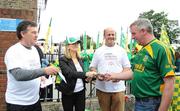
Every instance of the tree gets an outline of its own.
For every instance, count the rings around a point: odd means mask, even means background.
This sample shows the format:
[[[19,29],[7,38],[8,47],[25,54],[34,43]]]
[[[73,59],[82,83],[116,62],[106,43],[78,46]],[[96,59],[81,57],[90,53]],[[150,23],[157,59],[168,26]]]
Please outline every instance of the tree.
[[[164,24],[166,29],[171,43],[172,43],[172,41],[178,37],[179,35],[180,37],[180,28],[178,24],[178,20],[168,20],[168,17],[167,19],[168,14],[164,12],[157,13],[156,14],[154,10],[151,10],[147,12],[140,13],[139,18],[146,18],[150,20],[153,26],[154,30],[153,29],[155,37],[159,39],[161,30],[161,26]]]

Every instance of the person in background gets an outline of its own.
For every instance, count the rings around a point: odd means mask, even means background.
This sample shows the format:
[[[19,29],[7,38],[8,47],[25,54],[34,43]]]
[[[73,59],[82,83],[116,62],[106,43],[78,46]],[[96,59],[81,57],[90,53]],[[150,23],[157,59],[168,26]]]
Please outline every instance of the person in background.
[[[140,18],[132,23],[130,26],[130,30],[132,35],[132,39],[135,39],[138,43],[139,44],[143,46],[143,47],[136,55],[133,59],[132,63],[133,75],[132,74],[120,75],[111,75],[106,76],[106,80],[120,79],[121,80],[132,79],[132,93],[135,97],[136,98],[135,107],[135,111],[168,111],[168,109],[171,103],[174,90],[174,79],[175,81],[174,75],[175,77],[174,68],[174,58],[171,50],[164,44],[155,38],[153,32],[153,27],[150,21],[147,19]]]
[[[96,93],[97,94],[101,110],[102,111],[124,111],[124,106],[125,102],[124,98],[125,94],[125,84],[123,80],[104,81],[104,75],[108,74],[112,74],[112,75],[117,73],[119,74],[123,74],[132,73],[131,68],[131,67],[126,51],[121,47],[116,44],[115,45],[116,36],[116,32],[111,28],[106,28],[104,31],[104,35],[105,45],[102,46],[95,51],[92,61],[90,65],[90,70],[93,71],[97,71],[98,75],[97,74],[96,87],[97,90]]]
[[[41,47],[39,43],[37,42],[34,46],[37,50],[40,58],[41,68],[45,67],[43,66],[44,64],[45,57],[44,56],[42,49],[39,47]],[[44,88],[40,88],[40,99],[41,101],[45,101],[46,95],[46,88],[42,87]],[[46,76],[41,76],[41,82],[45,82],[48,77],[48,75]],[[47,67],[49,65],[44,66]]]
[[[80,41],[74,37],[70,37],[66,39],[65,44],[65,51],[64,56],[60,57],[60,59],[59,61],[61,70],[67,82],[66,85],[65,83],[61,89],[62,95],[62,104],[64,111],[85,111],[85,79],[88,77],[92,77],[97,74],[95,73],[97,72],[86,72],[86,74],[83,70],[83,63],[78,53],[78,49]],[[75,109],[75,110],[72,109],[76,108]]]
[[[5,61],[4,59],[7,69],[7,87],[5,95],[5,97],[7,105],[7,111],[42,111],[41,105],[39,101],[39,95],[40,83],[41,79],[40,78],[41,76],[57,74],[55,73],[59,72],[59,68],[56,68],[52,66],[41,68],[40,59],[37,49],[33,46],[36,44],[38,32],[37,29],[37,24],[31,21],[27,21],[25,20],[18,24],[16,32],[19,42],[10,47],[7,51],[5,55]]]
[[[175,56],[176,60],[175,63],[176,67],[175,72],[180,73],[180,52],[175,52]]]

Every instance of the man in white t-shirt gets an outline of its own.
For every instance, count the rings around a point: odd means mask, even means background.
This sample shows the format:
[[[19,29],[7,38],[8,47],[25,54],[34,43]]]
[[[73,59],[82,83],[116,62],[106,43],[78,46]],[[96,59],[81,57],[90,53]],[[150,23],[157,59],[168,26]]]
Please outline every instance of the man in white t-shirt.
[[[40,62],[40,58],[37,50],[34,46],[37,40],[37,38],[38,32],[36,23],[29,21],[23,21],[18,25],[16,33],[19,40],[19,42],[12,46],[8,49],[5,55],[5,62],[7,69],[7,87],[5,95],[5,97],[7,105],[7,111],[42,111],[41,105],[39,101],[40,77],[42,76],[47,75],[57,74],[59,71],[59,69],[52,66],[47,67],[45,68],[41,68]]]
[[[122,74],[132,73],[130,64],[127,54],[125,50],[119,46],[115,44],[116,34],[116,32],[111,28],[106,28],[104,31],[104,33],[105,45],[104,45],[96,50],[94,54],[94,56],[90,65],[90,70],[95,71],[97,71],[99,75],[97,77],[96,84],[97,94],[99,102],[101,109],[101,111],[124,111],[124,100],[125,84],[123,80],[117,81],[105,81],[104,75],[117,74],[117,73]]]

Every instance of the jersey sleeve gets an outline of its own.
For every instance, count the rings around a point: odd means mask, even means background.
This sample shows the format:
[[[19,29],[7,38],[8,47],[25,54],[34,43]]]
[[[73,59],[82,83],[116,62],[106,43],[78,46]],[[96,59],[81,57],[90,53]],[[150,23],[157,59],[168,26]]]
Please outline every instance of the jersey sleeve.
[[[161,49],[160,47],[158,56],[157,60],[157,64],[160,72],[162,76],[162,77],[173,76],[175,75],[174,70],[174,65],[173,60],[174,62],[173,58],[174,59],[171,52],[169,48],[165,47],[162,48]]]

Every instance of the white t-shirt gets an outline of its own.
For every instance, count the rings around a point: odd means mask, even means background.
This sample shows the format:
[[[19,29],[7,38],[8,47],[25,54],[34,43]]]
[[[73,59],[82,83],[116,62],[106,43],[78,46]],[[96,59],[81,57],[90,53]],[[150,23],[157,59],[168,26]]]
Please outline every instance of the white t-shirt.
[[[5,96],[7,104],[8,103],[22,105],[31,105],[37,102],[39,98],[40,80],[40,78],[32,79],[34,80],[24,81],[17,81],[12,75],[9,71],[11,69],[18,68],[27,69],[31,69],[29,70],[40,68],[40,61],[38,53],[34,46],[32,49],[28,49],[23,46],[19,43],[16,43],[16,44],[10,47],[7,51],[5,55],[5,62],[7,69],[7,87]]]
[[[93,57],[92,61],[90,65],[90,67],[92,67],[96,68],[99,74],[111,73],[115,73],[122,72],[123,68],[131,67],[130,64],[126,51],[122,48],[120,46],[116,45],[112,47],[108,47],[104,45],[96,50]],[[96,80],[96,88],[102,91],[107,92],[116,92],[125,91],[125,84],[123,80],[122,80],[118,82],[106,81],[102,81]]]
[[[82,79],[78,78],[76,82],[76,83],[75,87],[74,92],[78,92],[84,89],[83,83]],[[80,64],[79,65],[79,61],[76,65],[75,63],[76,70],[79,72],[83,72],[83,70]]]

